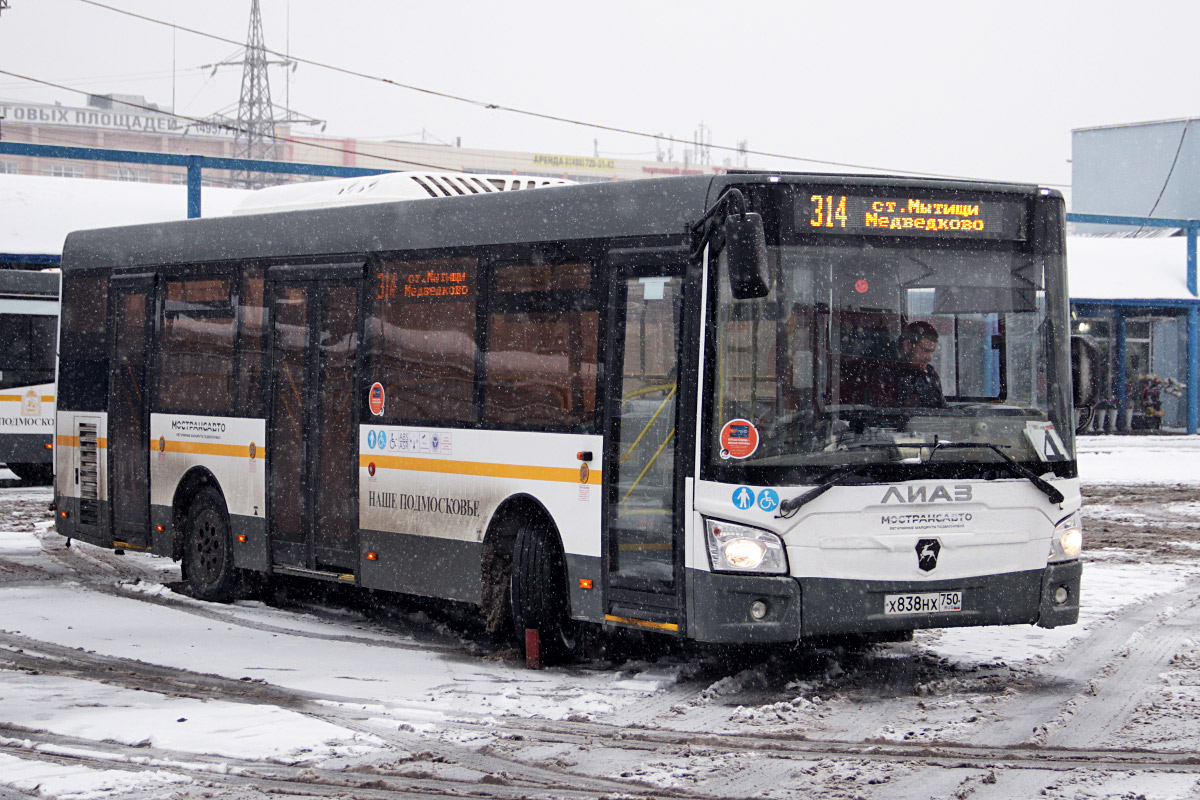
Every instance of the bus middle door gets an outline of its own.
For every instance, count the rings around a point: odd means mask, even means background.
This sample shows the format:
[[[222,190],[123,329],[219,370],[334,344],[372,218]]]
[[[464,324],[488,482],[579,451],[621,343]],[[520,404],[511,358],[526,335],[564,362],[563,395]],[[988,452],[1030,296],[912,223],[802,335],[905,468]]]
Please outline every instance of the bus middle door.
[[[279,572],[313,573],[344,578],[357,572],[357,540],[358,526],[356,405],[354,401],[355,360],[357,352],[359,293],[363,266],[355,265],[272,269],[268,274],[272,300],[271,395],[268,428],[268,521],[273,563]]]

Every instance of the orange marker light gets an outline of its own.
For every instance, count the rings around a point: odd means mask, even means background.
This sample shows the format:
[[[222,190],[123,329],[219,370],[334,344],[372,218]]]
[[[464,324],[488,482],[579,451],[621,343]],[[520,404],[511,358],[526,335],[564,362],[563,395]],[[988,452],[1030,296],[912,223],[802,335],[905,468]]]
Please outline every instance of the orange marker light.
[[[377,561],[379,557],[377,552],[368,552],[366,555],[367,560],[372,561]]]
[[[52,450],[53,448],[53,444],[51,443],[45,443],[44,445],[44,449],[48,450]]]
[[[238,534],[236,538],[237,538],[238,543],[246,543],[247,539],[246,535],[244,534]]]
[[[161,524],[157,524],[154,529],[158,532],[163,532],[165,531],[165,527]]]
[[[64,510],[60,512],[60,517],[64,519],[68,517],[68,512]]]
[[[579,584],[580,588],[585,589],[593,589],[593,579],[579,579]]]

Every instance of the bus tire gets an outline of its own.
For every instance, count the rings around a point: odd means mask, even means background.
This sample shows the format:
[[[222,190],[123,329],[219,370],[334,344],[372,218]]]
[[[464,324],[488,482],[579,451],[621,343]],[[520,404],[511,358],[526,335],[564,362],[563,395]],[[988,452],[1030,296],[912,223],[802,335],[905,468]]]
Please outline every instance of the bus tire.
[[[21,463],[12,463],[4,465],[21,480],[27,483],[35,485],[50,485],[53,480],[53,472],[50,464]]]
[[[211,487],[201,490],[191,502],[185,522],[185,538],[183,552],[183,573],[194,597],[204,601],[228,602],[235,598],[238,582],[238,573],[233,564],[232,539],[230,525],[224,501],[218,492]]]
[[[569,599],[564,558],[553,530],[547,523],[536,519],[525,519],[519,526],[515,542],[510,583],[511,603],[515,633],[523,648],[526,629],[538,630],[542,661],[548,663],[560,663],[576,657],[578,646],[578,629],[569,615]]]

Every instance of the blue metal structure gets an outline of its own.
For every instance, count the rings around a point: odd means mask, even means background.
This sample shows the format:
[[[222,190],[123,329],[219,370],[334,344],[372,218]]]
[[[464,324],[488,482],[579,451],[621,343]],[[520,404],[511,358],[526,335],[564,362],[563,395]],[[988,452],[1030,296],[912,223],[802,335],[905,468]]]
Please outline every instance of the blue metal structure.
[[[386,173],[392,170],[217,157],[65,146],[4,142],[0,142],[0,154],[81,160],[133,163],[185,167],[187,171],[187,216],[192,219],[201,216],[201,177],[203,169],[219,169],[235,171],[293,174],[329,177],[353,177]]]
[[[1125,361],[1125,318],[1121,306],[1134,306],[1181,307],[1185,309],[1187,330],[1186,364],[1186,380],[1187,386],[1186,415],[1187,433],[1196,434],[1200,428],[1200,298],[1197,285],[1197,240],[1200,233],[1200,219],[1172,219],[1069,213],[1066,220],[1076,223],[1148,227],[1176,228],[1184,230],[1187,237],[1187,288],[1196,301],[1124,301],[1118,300],[1107,303],[1116,310],[1117,373],[1114,385],[1121,387],[1126,386]],[[1117,398],[1119,409],[1124,410],[1125,398],[1123,392]]]

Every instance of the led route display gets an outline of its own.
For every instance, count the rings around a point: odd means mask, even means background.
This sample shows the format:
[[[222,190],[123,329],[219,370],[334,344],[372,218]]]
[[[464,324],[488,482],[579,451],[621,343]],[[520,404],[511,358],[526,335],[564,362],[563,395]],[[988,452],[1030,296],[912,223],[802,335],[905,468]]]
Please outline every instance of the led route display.
[[[1025,226],[1026,208],[1024,201],[932,198],[912,195],[870,196],[833,193],[802,193],[796,196],[796,231],[799,235],[816,234],[864,234],[989,239],[1022,240],[1026,238]]]

